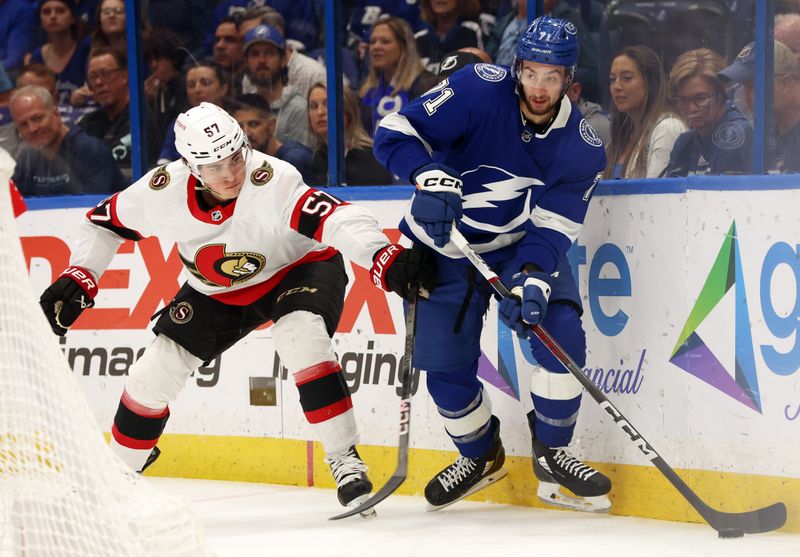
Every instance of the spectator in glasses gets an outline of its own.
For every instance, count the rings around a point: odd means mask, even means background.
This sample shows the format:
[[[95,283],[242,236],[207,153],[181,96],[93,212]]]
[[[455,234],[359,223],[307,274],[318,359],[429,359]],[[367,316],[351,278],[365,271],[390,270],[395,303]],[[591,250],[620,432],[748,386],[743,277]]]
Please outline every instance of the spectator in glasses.
[[[680,135],[676,140],[665,176],[685,176],[689,174],[708,174],[743,173],[750,169],[750,157],[752,141],[752,129],[744,115],[732,104],[727,101],[725,86],[717,77],[724,67],[724,61],[719,54],[708,49],[702,48],[683,53],[676,60],[670,72],[668,90],[673,103],[681,117],[687,122],[690,130]]]
[[[116,161],[127,181],[132,178],[132,144],[129,114],[129,98],[127,64],[127,58],[123,53],[107,47],[100,47],[91,51],[88,63],[87,81],[95,100],[100,108],[87,114],[79,120],[78,124],[87,134],[103,139],[110,147]],[[145,160],[155,161],[162,140],[155,135],[155,122],[151,111],[146,108],[147,129],[147,142],[148,150],[145,154]]]

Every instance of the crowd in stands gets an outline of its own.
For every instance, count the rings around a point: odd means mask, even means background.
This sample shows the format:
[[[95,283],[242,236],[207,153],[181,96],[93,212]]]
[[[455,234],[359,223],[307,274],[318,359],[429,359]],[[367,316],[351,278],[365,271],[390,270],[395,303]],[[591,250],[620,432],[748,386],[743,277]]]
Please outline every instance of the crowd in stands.
[[[670,3],[672,12],[663,11],[644,32],[629,21],[647,21],[652,3],[621,0],[544,0],[545,12],[574,23],[582,44],[575,77],[565,92],[602,139],[608,156],[605,179],[750,173],[753,136],[755,57],[752,40],[755,0],[706,0]],[[149,169],[176,159],[173,127],[177,114],[205,101],[224,107],[241,124],[254,148],[294,164],[309,185],[327,185],[328,125],[323,0],[152,0],[143,3],[141,45],[145,75],[140,89],[145,98],[144,158]],[[15,182],[24,196],[114,192],[124,187],[133,176],[128,63],[125,0],[0,0],[0,147],[16,159]],[[372,155],[372,135],[383,117],[397,111],[465,63],[511,64],[519,35],[527,27],[526,0],[349,0],[341,2],[345,27],[341,47],[344,84],[343,114],[346,185],[402,184],[406,177],[392,176]],[[769,173],[800,172],[800,0],[778,0],[776,4],[773,96],[767,164]],[[682,28],[690,10],[694,18],[712,17],[724,28],[715,33]]]

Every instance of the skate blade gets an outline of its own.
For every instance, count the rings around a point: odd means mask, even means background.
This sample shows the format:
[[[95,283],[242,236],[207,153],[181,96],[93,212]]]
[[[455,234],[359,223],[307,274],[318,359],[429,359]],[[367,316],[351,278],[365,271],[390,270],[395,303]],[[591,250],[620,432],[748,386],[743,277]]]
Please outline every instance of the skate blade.
[[[356,498],[349,503],[345,508],[354,508],[358,506],[369,498],[372,494],[366,494]],[[364,519],[371,519],[377,517],[377,513],[374,506],[359,513],[360,516]]]
[[[578,511],[600,513],[608,513],[611,507],[611,503],[607,495],[588,497],[580,497],[575,495],[559,484],[540,481],[537,495],[541,500],[547,504]]]
[[[437,506],[428,503],[426,510],[428,512],[434,512],[445,508],[458,502],[476,492],[481,490],[498,481],[504,478],[508,473],[505,468],[501,468],[501,469],[485,477],[479,482],[476,484],[461,497],[443,505]]]

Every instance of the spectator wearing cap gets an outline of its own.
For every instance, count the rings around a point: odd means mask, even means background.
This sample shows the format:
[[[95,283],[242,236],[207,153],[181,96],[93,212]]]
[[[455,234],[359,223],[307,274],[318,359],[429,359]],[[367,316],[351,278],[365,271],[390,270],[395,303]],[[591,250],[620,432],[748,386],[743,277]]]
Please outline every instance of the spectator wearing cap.
[[[301,97],[305,99],[312,84],[326,80],[326,69],[320,62],[298,51],[287,40],[286,47],[286,54],[288,73],[288,82],[298,93]],[[285,24],[283,16],[276,11],[266,8],[252,9],[253,13],[261,13],[253,22],[253,27],[263,24],[274,27],[285,36]],[[246,93],[254,92],[254,89],[249,89],[250,85],[243,85],[242,90]],[[246,29],[249,23],[243,20],[241,28]],[[343,68],[347,57],[343,56]]]
[[[245,132],[252,147],[256,150],[288,162],[298,170],[306,183],[310,182],[312,167],[312,151],[306,146],[291,140],[284,143],[278,140],[275,136],[276,118],[268,103],[262,96],[255,94],[244,94],[235,99],[232,114]]]
[[[26,49],[31,41],[31,31],[34,25],[36,10],[35,5],[28,0],[1,0],[0,5],[0,63],[6,70],[11,71],[21,66]]]
[[[769,170],[781,173],[793,173],[800,172],[800,65],[794,53],[782,43],[774,41],[773,121],[770,132],[771,137],[774,141],[774,148],[770,154]],[[741,50],[733,64],[721,71],[720,75],[723,79],[741,84],[744,90],[745,101],[749,110],[753,110],[754,102],[755,54],[754,43],[750,43]]]
[[[47,35],[47,42],[32,52],[25,63],[41,63],[52,69],[56,76],[57,104],[68,102],[73,91],[83,85],[86,72],[90,42],[89,38],[84,36],[85,23],[77,16],[77,7],[73,0],[40,0],[38,13],[41,25]]]
[[[2,65],[0,65],[0,148],[15,156],[19,143],[18,136],[14,125],[9,106],[9,102],[13,89],[12,83]]]
[[[665,176],[678,176],[712,174],[742,174],[750,170],[752,139],[752,129],[746,118],[732,103],[728,102],[724,84],[718,78],[718,74],[724,67],[724,61],[718,53],[705,48],[684,52],[676,60],[670,72],[667,92],[678,112],[689,126],[690,130],[680,135],[674,144]]]
[[[307,124],[307,113],[306,102],[288,82],[288,73],[285,41],[283,35],[274,26],[260,25],[246,32],[244,49],[246,74],[250,82],[256,87],[257,93],[266,99],[272,110],[277,113],[276,137],[282,142],[293,140],[305,145],[310,145],[310,136]]]
[[[125,185],[125,181],[116,165],[110,149],[103,141],[88,135],[79,129],[69,130],[62,122],[56,105],[49,91],[41,86],[25,86],[15,91],[10,102],[11,111],[24,145],[19,151],[13,180],[24,197],[72,194],[92,194],[109,193],[121,190]]]

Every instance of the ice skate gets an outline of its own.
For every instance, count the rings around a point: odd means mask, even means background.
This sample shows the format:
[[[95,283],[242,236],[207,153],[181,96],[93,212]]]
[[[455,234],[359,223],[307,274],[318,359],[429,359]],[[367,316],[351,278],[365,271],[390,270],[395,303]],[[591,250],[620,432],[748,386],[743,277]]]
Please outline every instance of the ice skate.
[[[427,485],[425,491],[425,497],[428,502],[428,511],[435,511],[447,507],[505,477],[508,471],[503,468],[505,457],[503,445],[499,437],[499,419],[492,417],[496,422],[494,437],[491,447],[485,455],[475,458],[469,458],[459,455],[454,463],[445,468],[434,477]]]
[[[161,453],[160,449],[156,445],[152,450],[144,464],[139,472],[142,473],[158,459]]]
[[[532,460],[534,473],[539,481],[537,496],[548,504],[589,512],[608,512],[611,506],[610,500],[607,496],[611,488],[610,479],[590,466],[584,463],[569,453],[567,447],[550,448],[545,445],[534,436],[532,444],[533,455]]]
[[[373,486],[366,474],[368,469],[361,459],[354,445],[345,451],[326,456],[325,461],[330,467],[337,486],[337,498],[342,505],[349,508],[357,507],[370,496]],[[360,513],[363,518],[370,518],[376,516],[376,512],[373,507]]]

